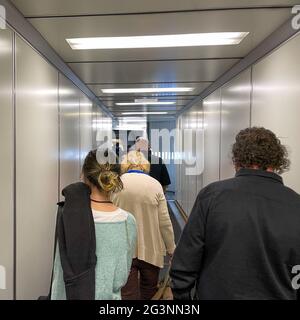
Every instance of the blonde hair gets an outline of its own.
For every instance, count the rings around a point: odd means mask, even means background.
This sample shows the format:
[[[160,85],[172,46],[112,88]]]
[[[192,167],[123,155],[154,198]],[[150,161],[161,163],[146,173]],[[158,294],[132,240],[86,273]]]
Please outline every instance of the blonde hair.
[[[121,173],[125,173],[132,169],[140,170],[146,173],[149,173],[150,169],[150,164],[142,152],[133,150],[134,151],[131,151],[123,157],[121,164]]]
[[[120,178],[120,165],[107,162],[102,164],[98,162],[97,157],[97,150],[94,150],[89,152],[89,153],[86,157],[84,162],[82,171],[85,178],[91,183],[96,186],[99,191],[110,193],[116,192],[122,190],[123,186],[122,182]],[[105,156],[109,156],[110,150],[105,150]]]

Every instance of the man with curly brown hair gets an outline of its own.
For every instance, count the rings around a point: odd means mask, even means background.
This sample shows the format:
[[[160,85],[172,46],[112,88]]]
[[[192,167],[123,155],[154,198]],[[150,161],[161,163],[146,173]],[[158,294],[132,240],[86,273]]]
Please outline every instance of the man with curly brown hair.
[[[293,281],[295,266],[300,265],[300,195],[284,185],[280,174],[289,169],[289,162],[286,149],[273,132],[264,128],[253,127],[245,129],[239,132],[232,148],[233,162],[237,173],[234,178],[213,183],[201,190],[197,198],[174,255],[170,274],[172,279],[172,287],[175,299],[190,299],[192,290],[196,284],[195,299],[260,299],[272,299],[295,300],[299,297]]]

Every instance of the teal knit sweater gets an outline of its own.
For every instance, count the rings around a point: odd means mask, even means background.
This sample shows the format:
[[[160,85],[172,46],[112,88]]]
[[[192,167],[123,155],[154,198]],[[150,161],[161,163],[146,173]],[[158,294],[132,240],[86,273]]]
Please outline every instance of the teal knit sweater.
[[[96,248],[97,262],[95,270],[96,279],[95,284],[95,300],[121,300],[121,288],[126,284],[129,274],[135,249],[137,235],[135,218],[129,213],[126,221],[110,222],[95,222],[96,242]],[[58,246],[57,247],[54,266],[53,280],[52,285],[51,300],[66,300],[65,288]]]

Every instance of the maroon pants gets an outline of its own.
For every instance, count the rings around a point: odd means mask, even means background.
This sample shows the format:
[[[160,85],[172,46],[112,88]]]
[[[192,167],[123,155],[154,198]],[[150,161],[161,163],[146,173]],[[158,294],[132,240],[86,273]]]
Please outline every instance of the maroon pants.
[[[133,259],[131,269],[128,280],[126,284],[121,291],[123,300],[149,300],[153,297],[157,290],[157,286],[159,277],[160,268],[141,260],[137,259]]]

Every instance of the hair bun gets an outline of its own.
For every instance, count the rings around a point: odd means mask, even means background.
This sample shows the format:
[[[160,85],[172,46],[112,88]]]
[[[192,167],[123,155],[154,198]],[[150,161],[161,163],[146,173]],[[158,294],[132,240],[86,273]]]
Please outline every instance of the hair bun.
[[[122,183],[118,174],[115,172],[107,170],[100,172],[98,180],[98,182],[101,188],[106,192],[115,192],[121,189],[122,187]]]

